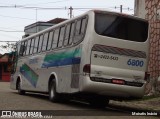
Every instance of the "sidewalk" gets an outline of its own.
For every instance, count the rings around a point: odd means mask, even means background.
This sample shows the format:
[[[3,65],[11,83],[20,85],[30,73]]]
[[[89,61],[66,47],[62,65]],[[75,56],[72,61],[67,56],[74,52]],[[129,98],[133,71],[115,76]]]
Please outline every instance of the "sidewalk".
[[[140,100],[128,101],[121,101],[123,102],[115,101],[111,101],[110,104],[121,106],[129,108],[132,108],[140,110],[147,110],[158,111],[159,113],[160,109],[160,96],[158,97],[159,96],[155,97],[149,97],[145,96],[144,98]]]

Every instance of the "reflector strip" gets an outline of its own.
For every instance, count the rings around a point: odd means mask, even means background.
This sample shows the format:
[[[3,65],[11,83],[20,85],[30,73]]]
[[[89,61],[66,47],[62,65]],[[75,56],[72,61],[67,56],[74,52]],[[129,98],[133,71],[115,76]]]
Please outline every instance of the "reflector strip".
[[[122,55],[135,57],[142,58],[146,58],[147,57],[145,52],[139,51],[128,49],[121,48],[108,46],[100,45],[97,44],[93,46],[92,51],[96,51],[108,53]]]
[[[113,82],[111,83],[118,84],[124,85],[125,83],[125,81],[121,80],[116,79],[118,80],[115,79],[111,81]]]

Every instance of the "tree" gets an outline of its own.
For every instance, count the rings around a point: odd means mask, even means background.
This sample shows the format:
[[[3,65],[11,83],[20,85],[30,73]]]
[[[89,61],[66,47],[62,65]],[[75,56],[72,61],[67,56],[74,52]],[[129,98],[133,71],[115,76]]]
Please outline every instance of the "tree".
[[[8,42],[7,41],[5,45],[0,45],[1,48],[5,50],[7,51],[5,52],[9,52],[7,53],[15,51],[16,48],[15,43]]]

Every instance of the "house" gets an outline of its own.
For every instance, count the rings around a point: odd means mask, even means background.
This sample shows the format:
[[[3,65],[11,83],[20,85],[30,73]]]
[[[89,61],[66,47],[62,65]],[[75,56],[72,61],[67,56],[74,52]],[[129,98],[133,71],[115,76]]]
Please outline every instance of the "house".
[[[10,60],[10,53],[7,53],[3,55],[0,55],[0,81],[8,81],[6,82],[10,81],[11,70],[11,66],[12,64]]]
[[[26,25],[24,29],[25,35],[21,38],[24,38],[36,33],[41,31],[52,26],[62,22],[68,19],[60,18],[56,18],[45,22],[39,21],[35,23],[31,24],[27,26]]]

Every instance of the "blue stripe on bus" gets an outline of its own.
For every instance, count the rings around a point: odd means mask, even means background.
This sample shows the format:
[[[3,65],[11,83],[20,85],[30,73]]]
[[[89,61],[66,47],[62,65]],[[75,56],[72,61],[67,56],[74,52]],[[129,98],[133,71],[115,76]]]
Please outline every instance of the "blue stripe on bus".
[[[46,68],[51,67],[60,66],[71,65],[76,64],[80,64],[81,58],[79,57],[73,57],[75,58],[71,57],[73,58],[68,58],[57,60],[53,60],[46,62],[45,61],[42,65],[42,68]]]

